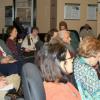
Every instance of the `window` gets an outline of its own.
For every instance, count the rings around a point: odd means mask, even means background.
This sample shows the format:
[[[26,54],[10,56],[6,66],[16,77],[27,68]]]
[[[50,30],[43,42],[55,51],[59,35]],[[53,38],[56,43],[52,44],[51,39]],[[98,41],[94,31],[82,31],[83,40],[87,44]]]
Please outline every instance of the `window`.
[[[80,19],[80,4],[65,4],[64,9],[64,19]]]
[[[89,4],[87,10],[87,20],[96,20],[97,14],[96,13],[97,9],[97,5],[95,5]]]

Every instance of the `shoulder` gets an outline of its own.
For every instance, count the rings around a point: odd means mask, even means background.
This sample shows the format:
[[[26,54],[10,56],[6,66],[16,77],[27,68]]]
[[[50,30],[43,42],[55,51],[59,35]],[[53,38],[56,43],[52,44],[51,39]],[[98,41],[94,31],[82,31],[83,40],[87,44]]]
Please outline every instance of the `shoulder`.
[[[0,39],[0,45],[2,45],[2,43],[5,44],[4,41]]]
[[[8,38],[6,42],[7,43],[12,43],[14,41]]]

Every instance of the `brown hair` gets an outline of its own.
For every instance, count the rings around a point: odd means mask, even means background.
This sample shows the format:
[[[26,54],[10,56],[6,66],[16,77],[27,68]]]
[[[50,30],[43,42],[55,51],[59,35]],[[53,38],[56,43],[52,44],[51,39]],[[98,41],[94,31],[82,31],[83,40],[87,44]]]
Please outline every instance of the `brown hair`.
[[[79,48],[79,55],[85,57],[90,57],[94,56],[94,58],[97,54],[98,53],[100,52],[100,41],[96,39],[97,38],[90,36],[85,37],[80,43]]]
[[[65,51],[66,53],[67,48],[66,47],[63,43],[64,42],[61,42],[57,40],[57,42],[55,39],[56,42],[52,44],[50,44],[48,45],[47,54],[45,52],[45,48],[43,48],[37,53],[36,57],[35,62],[38,66],[40,69],[42,76],[45,81],[52,82],[67,81],[68,77],[67,79],[67,75],[64,74],[60,67],[60,63],[59,65],[60,61],[58,60],[60,60],[58,56],[62,55]]]
[[[54,35],[54,32],[58,32],[58,30],[56,29],[51,29],[45,36],[45,42],[49,42]]]
[[[14,26],[9,26],[6,31],[7,31],[7,34],[11,35],[10,34],[13,30],[13,29],[17,27]]]
[[[66,30],[68,30],[67,23],[65,21],[61,21],[60,23],[59,21],[59,30],[61,30],[61,26],[64,26]]]

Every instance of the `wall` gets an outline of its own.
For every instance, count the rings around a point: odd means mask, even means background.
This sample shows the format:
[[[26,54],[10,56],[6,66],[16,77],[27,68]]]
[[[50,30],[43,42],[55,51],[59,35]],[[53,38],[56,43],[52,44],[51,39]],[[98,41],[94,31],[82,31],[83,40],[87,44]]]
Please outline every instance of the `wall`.
[[[2,28],[5,28],[5,6],[13,5],[12,4],[12,0],[0,0],[0,34],[2,32]]]
[[[61,20],[64,20],[64,8],[65,3],[75,3],[80,4],[80,11],[81,9],[80,14],[80,20],[65,20],[67,22],[69,30],[70,29],[74,29],[78,31],[79,31],[80,27],[81,26],[85,24],[86,23],[90,24],[90,25],[93,29],[96,34],[97,30],[97,22],[95,21],[87,21],[86,17],[87,15],[87,5],[90,4],[96,4],[97,2],[97,0],[56,0],[58,1],[57,4],[57,26]]]
[[[98,0],[98,12],[97,21],[98,19],[97,24],[97,34],[100,34],[100,0]]]
[[[39,28],[41,33],[45,33],[48,32],[49,28],[50,30],[50,0],[37,0],[37,12],[36,10],[37,14],[36,15],[37,17],[36,22],[37,20],[37,25]]]
[[[100,33],[100,13],[97,14],[97,20],[99,21],[87,21],[86,17],[87,15],[86,16],[87,12],[87,5],[90,4],[95,4],[98,2],[96,1],[100,1],[100,0],[61,0],[57,0],[57,29],[58,27],[58,23],[62,20],[64,20],[64,8],[65,3],[77,3],[81,5],[80,8],[81,6],[81,11],[80,16],[81,14],[80,20],[65,20],[67,22],[69,30],[70,29],[77,29],[75,30],[79,31],[80,26],[84,25],[86,23],[90,24],[94,31],[98,33]],[[37,0],[36,19],[37,25],[39,28],[41,33],[44,33],[48,32],[49,28],[50,30],[50,8],[51,0]],[[1,16],[0,21],[0,33],[2,32],[2,28],[6,27],[5,26],[5,6],[10,5],[12,5],[12,1],[14,0],[0,0],[1,4],[0,2],[0,18]]]

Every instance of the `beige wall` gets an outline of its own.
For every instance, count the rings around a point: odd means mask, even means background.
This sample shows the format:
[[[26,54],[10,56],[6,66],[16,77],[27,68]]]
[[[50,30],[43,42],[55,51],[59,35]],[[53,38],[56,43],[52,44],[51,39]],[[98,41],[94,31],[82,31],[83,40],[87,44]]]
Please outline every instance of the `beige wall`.
[[[5,28],[5,6],[13,5],[12,4],[12,0],[0,0],[0,34],[2,32],[2,28]]]
[[[70,29],[77,29],[75,30],[79,31],[80,26],[84,25],[86,23],[90,24],[90,25],[93,29],[95,32],[100,33],[100,13],[97,13],[97,21],[87,21],[86,17],[87,15],[86,16],[87,12],[87,5],[90,4],[95,4],[98,2],[96,1],[100,1],[100,0],[61,0],[57,0],[57,29],[58,27],[58,23],[62,20],[64,20],[64,8],[65,3],[76,3],[80,4],[81,10],[80,16],[80,20],[65,20],[67,22],[69,30]],[[50,30],[50,5],[51,1],[50,3],[51,0],[37,0],[37,9],[36,13],[37,11],[36,16],[37,25],[39,28],[41,33],[45,33],[48,32],[49,28]],[[1,4],[0,2],[0,18],[1,16],[0,21],[0,34],[1,32],[3,27],[4,29],[5,25],[5,6],[10,5],[12,5],[12,0],[0,0]]]
[[[79,31],[80,26],[84,25],[86,23],[90,24],[90,25],[93,29],[96,34],[97,28],[97,22],[95,21],[87,21],[86,17],[87,15],[87,5],[90,4],[96,4],[97,2],[97,0],[56,0],[58,1],[57,6],[57,11],[58,9],[57,14],[57,24],[58,26],[59,21],[64,20],[64,8],[65,3],[73,3],[80,4],[80,11],[81,9],[80,14],[80,20],[65,20],[67,22],[69,30],[70,29],[77,29],[75,30]]]
[[[97,21],[98,19],[97,24],[97,33],[100,34],[100,0],[98,0],[98,14]]]
[[[49,28],[50,30],[50,0],[37,0],[37,15],[36,13],[37,19],[36,17],[37,21],[36,19],[37,23],[37,25],[39,28],[41,33],[45,33],[48,32]]]

